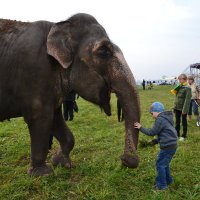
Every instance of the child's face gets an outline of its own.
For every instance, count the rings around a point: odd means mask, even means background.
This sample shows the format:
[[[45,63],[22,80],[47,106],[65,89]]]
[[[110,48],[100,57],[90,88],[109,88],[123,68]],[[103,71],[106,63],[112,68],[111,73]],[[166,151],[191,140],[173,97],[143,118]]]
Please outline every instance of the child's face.
[[[188,79],[188,81],[189,85],[193,84],[194,81],[192,79]]]
[[[179,79],[178,79],[180,83],[182,83],[186,82],[186,80],[180,77]]]
[[[157,116],[161,113],[159,112],[151,112],[151,114],[153,118],[157,118]]]

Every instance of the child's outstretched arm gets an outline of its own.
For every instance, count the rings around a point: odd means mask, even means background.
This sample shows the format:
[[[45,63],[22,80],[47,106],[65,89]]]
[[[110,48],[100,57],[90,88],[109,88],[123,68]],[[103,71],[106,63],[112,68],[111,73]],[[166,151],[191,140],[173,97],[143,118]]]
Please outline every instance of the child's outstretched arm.
[[[140,123],[136,122],[134,124],[134,128],[137,128],[138,129],[143,133],[147,135],[152,136],[156,135],[162,130],[163,126],[161,122],[162,121],[157,119],[154,124],[152,128],[150,129],[144,128]]]

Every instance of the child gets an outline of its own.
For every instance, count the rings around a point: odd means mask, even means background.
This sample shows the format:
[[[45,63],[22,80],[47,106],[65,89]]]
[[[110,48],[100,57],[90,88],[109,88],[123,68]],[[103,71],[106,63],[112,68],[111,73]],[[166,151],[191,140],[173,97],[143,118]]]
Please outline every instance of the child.
[[[173,125],[173,115],[171,111],[168,111],[164,112],[164,107],[162,103],[158,102],[154,102],[151,106],[150,108],[150,112],[155,119],[155,123],[151,129],[147,129],[145,128],[139,123],[138,122],[134,123],[134,127],[138,129],[145,134],[151,136],[157,135],[158,141],[160,145],[160,151],[157,157],[156,165],[157,175],[155,182],[155,189],[162,190],[163,190],[167,189],[167,185],[171,184],[173,181],[173,179],[170,173],[170,162],[176,151],[177,147],[177,139],[178,139],[176,130]]]
[[[175,96],[174,105],[174,111],[175,115],[176,123],[175,127],[180,141],[184,141],[184,140],[187,136],[187,112],[188,114],[191,98],[191,88],[188,87],[187,82],[187,76],[184,74],[180,74],[178,78],[179,82],[179,85],[174,89],[170,91],[177,96]],[[182,119],[183,132],[181,138],[180,135],[180,123]]]

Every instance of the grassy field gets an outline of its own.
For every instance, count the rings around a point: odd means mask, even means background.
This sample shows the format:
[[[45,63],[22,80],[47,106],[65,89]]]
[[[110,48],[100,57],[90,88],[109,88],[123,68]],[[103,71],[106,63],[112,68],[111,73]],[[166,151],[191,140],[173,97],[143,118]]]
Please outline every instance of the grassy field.
[[[179,147],[171,165],[174,182],[170,187],[170,189],[163,192],[156,192],[152,190],[155,176],[155,161],[159,146],[143,147],[144,144],[153,138],[144,135],[140,132],[138,151],[140,158],[140,166],[136,169],[129,169],[121,166],[120,156],[123,152],[124,142],[124,123],[117,123],[116,108],[116,99],[114,95],[112,97],[112,116],[108,117],[97,107],[79,98],[77,102],[79,106],[79,114],[76,113],[74,121],[68,123],[75,136],[76,143],[71,155],[74,166],[70,171],[60,167],[54,168],[54,174],[47,177],[29,177],[26,172],[29,166],[30,156],[30,139],[27,127],[22,118],[13,119],[0,123],[0,199],[5,200],[105,200],[169,200],[176,200],[186,199],[195,200],[200,199],[200,128],[196,127],[194,118],[189,124],[188,140],[179,143]],[[164,103],[167,111],[172,109],[174,96],[169,93],[171,86],[158,86],[151,90],[144,91],[139,88],[142,114],[141,118],[141,122],[146,127],[151,127],[153,120],[149,112],[149,107],[152,102],[156,101],[160,101]],[[53,148],[47,157],[50,164],[51,157],[58,145],[56,140],[54,140]]]

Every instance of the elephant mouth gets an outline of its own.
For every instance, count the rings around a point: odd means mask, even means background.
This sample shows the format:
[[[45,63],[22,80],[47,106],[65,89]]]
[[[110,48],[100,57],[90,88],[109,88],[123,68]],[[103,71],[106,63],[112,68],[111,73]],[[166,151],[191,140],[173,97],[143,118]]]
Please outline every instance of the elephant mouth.
[[[111,91],[108,87],[104,87],[104,89],[103,87],[100,93],[100,105],[99,103],[100,108],[104,110],[104,111],[107,116],[111,116],[111,107],[110,103],[111,95]]]
[[[100,106],[104,111],[105,112],[107,116],[111,116],[111,109],[110,102],[106,103],[108,104],[104,104]]]

